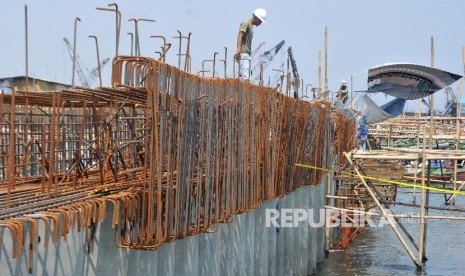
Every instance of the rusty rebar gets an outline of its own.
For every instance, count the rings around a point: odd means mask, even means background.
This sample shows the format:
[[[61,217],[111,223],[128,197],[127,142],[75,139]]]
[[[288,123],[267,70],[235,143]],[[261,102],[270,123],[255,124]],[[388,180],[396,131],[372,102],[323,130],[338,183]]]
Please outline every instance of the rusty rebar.
[[[100,56],[99,51],[98,40],[96,36],[94,35],[89,35],[89,38],[94,38],[96,47],[97,62],[98,66],[99,83],[100,86],[102,86],[101,68],[100,61]]]
[[[131,40],[130,47],[130,55],[133,56],[133,52],[134,44],[133,46],[134,42],[133,44],[134,37],[132,32],[129,32],[126,34],[130,35],[130,42]]]
[[[134,30],[135,38],[135,54],[136,56],[140,56],[140,45],[139,38],[138,23],[139,21],[152,22],[156,22],[155,20],[142,18],[131,18],[127,20],[130,21],[134,21],[135,27],[135,32]]]
[[[335,151],[342,152],[352,146],[345,137],[354,137],[354,122],[343,116],[333,115],[334,126],[328,127],[326,121],[329,107],[316,102],[296,101],[269,87],[258,87],[234,79],[204,78],[190,74],[166,63],[145,57],[117,56],[113,62],[112,88],[100,87],[96,89],[85,88],[37,93],[17,92],[0,95],[0,121],[4,126],[0,132],[0,228],[9,227],[14,232],[16,252],[20,254],[21,244],[19,239],[25,233],[16,222],[34,224],[30,219],[53,219],[52,241],[56,242],[61,234],[64,238],[76,224],[86,232],[86,245],[91,246],[91,226],[103,218],[106,202],[114,206],[112,225],[116,230],[115,243],[122,247],[155,250],[163,243],[205,232],[214,224],[231,221],[235,215],[257,208],[261,202],[285,195],[303,186],[321,183],[322,173],[302,169],[294,166],[294,161],[324,167],[328,159],[325,144],[333,142]],[[325,141],[330,129],[336,132],[338,141]]]
[[[115,12],[116,16],[116,26],[115,28],[116,32],[115,39],[116,37],[115,50],[115,56],[118,56],[119,44],[120,36],[121,24],[121,20],[122,16],[120,10],[119,12],[117,3],[112,3],[108,4],[109,7],[114,6],[115,8],[116,9],[102,8],[96,7],[97,10],[107,11],[111,11]]]
[[[77,27],[77,22],[79,22],[82,20],[78,17],[75,17],[74,22],[74,32],[73,49],[73,60],[72,77],[72,85],[74,88],[75,84],[75,79],[76,61],[76,45]]]

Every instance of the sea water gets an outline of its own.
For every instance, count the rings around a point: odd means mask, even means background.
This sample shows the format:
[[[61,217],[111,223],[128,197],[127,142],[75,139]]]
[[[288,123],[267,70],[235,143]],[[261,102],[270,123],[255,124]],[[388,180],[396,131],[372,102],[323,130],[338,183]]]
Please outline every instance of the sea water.
[[[357,236],[355,241],[350,245],[349,249],[330,252],[328,257],[325,261],[323,269],[316,275],[449,275],[465,275],[465,220],[430,219],[427,225],[426,261],[421,271],[417,270],[416,266],[389,225],[379,228],[366,228]],[[403,219],[404,224],[419,245],[419,219]],[[412,203],[413,199],[412,189],[398,189],[397,201]],[[419,208],[400,206],[391,206],[392,211],[397,214],[402,212],[414,215],[419,214]],[[430,194],[430,206],[445,206],[444,194]],[[465,213],[429,209],[429,215],[435,215],[465,217]],[[457,196],[455,207],[465,208],[465,196]],[[420,195],[417,190],[416,203],[420,204]],[[417,257],[416,249],[405,239]],[[399,231],[403,231],[398,227]]]

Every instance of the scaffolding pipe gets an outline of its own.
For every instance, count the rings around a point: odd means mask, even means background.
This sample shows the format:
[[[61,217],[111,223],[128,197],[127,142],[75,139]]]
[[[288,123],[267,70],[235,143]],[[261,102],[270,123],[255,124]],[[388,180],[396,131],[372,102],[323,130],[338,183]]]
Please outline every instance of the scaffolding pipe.
[[[361,182],[364,186],[371,197],[375,202],[378,207],[381,211],[383,215],[387,220],[396,235],[407,252],[408,254],[417,266],[417,267],[421,267],[422,263],[421,262],[417,263],[414,253],[411,250],[406,242],[401,235],[396,226],[384,208],[379,201],[374,193],[368,185],[361,174],[360,173],[357,168],[353,163],[350,157],[347,153],[344,152],[343,154],[358,176]]]

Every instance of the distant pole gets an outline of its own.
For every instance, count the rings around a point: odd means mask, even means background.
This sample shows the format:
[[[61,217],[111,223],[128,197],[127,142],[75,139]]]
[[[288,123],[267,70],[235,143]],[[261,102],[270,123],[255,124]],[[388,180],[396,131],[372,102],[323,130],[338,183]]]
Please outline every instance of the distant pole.
[[[433,136],[434,128],[433,130],[434,124],[433,126],[434,108],[434,94],[433,92],[430,96],[430,122],[429,141],[429,149],[432,149],[433,141]],[[431,67],[434,68],[434,37],[431,37],[430,43],[431,45]]]
[[[72,87],[76,86],[75,85],[75,76],[76,58],[76,45],[77,27],[77,22],[82,20],[78,17],[75,17],[74,22],[74,34],[73,51],[73,61],[72,78]]]
[[[27,5],[25,5],[25,65],[26,89],[24,90],[29,91],[29,76],[28,71],[29,73],[28,66],[28,58],[29,60],[28,53],[28,16]]]
[[[435,68],[433,67],[435,67],[434,60],[434,37],[432,37],[430,38],[431,50],[431,67]]]
[[[96,36],[94,35],[90,35],[89,38],[94,38],[96,46],[97,58],[98,69],[99,79],[99,84],[101,88],[102,86],[101,69],[100,62],[99,49],[98,44],[98,40]]]
[[[354,94],[353,85],[353,75],[351,75],[351,80],[350,78],[351,86],[351,103],[350,105],[352,110],[354,108],[353,103]]]
[[[465,47],[462,47],[462,56],[463,60],[464,72],[464,76],[465,74]]]
[[[457,137],[455,150],[460,150],[461,128],[462,128],[461,121],[461,111],[462,107],[461,102],[462,97],[463,81],[463,76],[462,78],[458,84],[457,93],[457,99],[458,97],[456,111],[457,109],[456,115],[457,119],[456,120],[456,135]],[[454,162],[454,188],[453,186],[454,193],[457,189],[457,168],[458,164],[456,159]],[[464,70],[464,76],[465,74],[465,47],[462,47],[462,54]],[[447,203],[452,203],[450,204],[455,205],[455,199],[454,195],[451,195]]]
[[[131,32],[126,33],[129,35],[130,35],[131,42],[130,47],[130,55],[133,56],[133,38],[134,40],[133,33]]]
[[[329,27],[325,26],[325,36],[324,40],[325,54],[325,99],[329,99],[328,80],[328,28]]]
[[[225,52],[224,53],[224,78],[227,78],[227,49],[228,51],[227,47],[224,47]]]
[[[427,219],[423,216],[428,215],[428,210],[427,206],[429,205],[429,190],[422,189],[421,211],[420,232],[420,244],[419,251],[418,264],[420,264],[426,260],[427,260],[425,253],[426,253],[427,231]],[[433,122],[434,112],[434,94],[431,94],[430,99],[430,114],[429,147],[430,151],[433,147],[433,140],[434,126]],[[431,49],[431,67],[434,68],[434,37],[431,37],[430,41]],[[430,187],[431,173],[431,159],[428,163],[427,170],[428,173],[427,176],[426,186]],[[424,185],[424,175],[421,183]],[[425,171],[425,166],[423,166],[423,171]],[[423,158],[424,162],[426,162],[425,158]]]
[[[426,175],[426,171],[428,166],[426,166],[426,155],[425,151],[426,145],[425,147],[426,139],[426,130],[424,127],[423,132],[423,139],[422,158],[423,162],[422,163],[422,176],[421,180],[422,184],[421,195],[420,219],[419,241],[418,258],[416,262],[417,266],[421,268],[425,257],[424,252],[425,254],[426,231],[427,228],[425,216],[426,209],[425,207],[427,199],[427,195],[425,191],[425,186],[428,183],[425,181]],[[428,180],[430,179],[429,174],[430,176],[430,172],[428,169]],[[429,163],[431,163],[431,159]]]
[[[320,50],[318,53],[318,94],[317,98],[320,99],[321,99],[322,93],[322,55]]]

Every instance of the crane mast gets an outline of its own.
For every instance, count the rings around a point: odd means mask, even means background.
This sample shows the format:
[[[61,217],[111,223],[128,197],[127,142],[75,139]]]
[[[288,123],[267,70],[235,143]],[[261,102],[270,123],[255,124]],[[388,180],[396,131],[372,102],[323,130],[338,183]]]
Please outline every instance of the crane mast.
[[[82,62],[79,56],[77,54],[76,57],[76,70],[79,78],[81,82],[84,87],[91,87],[91,86],[98,76],[98,67],[90,71],[85,67],[83,67]],[[73,48],[67,38],[63,38],[63,40],[66,45],[71,59],[73,60],[74,58],[74,53]],[[106,65],[110,59],[106,58],[101,62],[100,66],[102,67]],[[84,69],[88,72],[87,78],[84,72]]]
[[[80,80],[84,87],[89,87],[89,84],[86,79],[81,65],[80,59],[76,54],[76,70]],[[66,45],[68,49],[68,51],[72,60],[74,59],[74,54],[72,46],[71,46],[69,41],[67,38],[63,38],[63,40]]]
[[[298,99],[299,98],[298,93],[300,85],[300,77],[297,68],[296,62],[293,54],[292,47],[289,47],[288,50],[288,55],[291,65],[293,77],[293,79],[291,82],[291,84],[294,89],[294,98]]]

